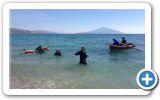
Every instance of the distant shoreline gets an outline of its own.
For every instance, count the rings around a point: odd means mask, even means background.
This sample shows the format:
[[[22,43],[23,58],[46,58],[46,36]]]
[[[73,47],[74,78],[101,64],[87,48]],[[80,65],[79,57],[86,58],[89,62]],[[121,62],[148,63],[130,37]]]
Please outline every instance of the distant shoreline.
[[[13,34],[99,34],[97,33],[102,34],[144,34],[142,33],[135,33],[121,32],[121,31],[109,28],[101,27],[102,28],[98,28],[94,30],[83,32],[72,32],[74,33],[60,32],[49,31],[39,30],[28,30],[16,28],[10,28],[10,33]]]

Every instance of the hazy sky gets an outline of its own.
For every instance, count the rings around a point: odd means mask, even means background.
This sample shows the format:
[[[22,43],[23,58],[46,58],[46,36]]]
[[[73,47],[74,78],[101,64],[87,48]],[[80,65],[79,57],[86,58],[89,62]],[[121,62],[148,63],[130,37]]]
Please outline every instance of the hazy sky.
[[[54,10],[50,9],[44,10],[45,9],[33,10],[34,9],[27,10],[23,9],[17,10],[19,9],[15,10],[11,10],[10,15],[10,19],[11,25],[10,27],[14,28],[18,28],[30,30],[42,30],[60,32],[70,33],[79,32],[89,31],[95,29],[102,27],[105,27],[114,29],[127,33],[144,33],[145,21],[145,11],[142,9],[135,10],[131,9],[125,10],[99,10],[94,9],[90,10],[84,9],[86,10],[78,9],[71,9],[61,9]]]

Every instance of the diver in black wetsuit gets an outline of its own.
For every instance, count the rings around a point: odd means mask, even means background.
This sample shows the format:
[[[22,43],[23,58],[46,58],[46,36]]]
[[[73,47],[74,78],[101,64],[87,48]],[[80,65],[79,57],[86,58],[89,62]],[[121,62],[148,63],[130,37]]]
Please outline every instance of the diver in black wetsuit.
[[[35,52],[41,54],[44,53],[44,51],[41,46],[40,44],[39,48],[38,46],[35,51],[37,51]]]
[[[53,54],[56,56],[61,56],[62,55],[60,51],[60,49],[56,49],[56,52]]]
[[[86,59],[88,56],[85,51],[85,48],[83,47],[81,47],[81,50],[74,54],[76,55],[80,55],[80,59],[79,64],[83,64],[87,65],[86,60]]]

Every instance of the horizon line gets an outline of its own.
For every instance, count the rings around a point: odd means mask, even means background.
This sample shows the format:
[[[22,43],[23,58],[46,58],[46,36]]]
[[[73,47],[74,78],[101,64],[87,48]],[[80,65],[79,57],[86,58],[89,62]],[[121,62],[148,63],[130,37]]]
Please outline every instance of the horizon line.
[[[32,30],[21,28],[10,27],[9,30],[12,29],[19,29],[19,30],[32,31],[30,32],[34,31],[32,32],[37,31],[49,32],[53,32],[51,33],[42,33],[45,34],[54,34],[52,33],[59,34],[79,34],[88,32],[90,31],[76,32],[59,32],[47,30],[38,30],[40,29],[36,30]],[[102,28],[111,29],[117,31],[118,31],[123,34],[145,34],[145,32],[141,33],[133,33],[129,32],[131,33],[125,32],[124,32],[114,29],[102,26],[103,27],[100,27],[95,29],[89,30],[91,31]],[[31,33],[34,34],[38,34],[36,33]],[[112,33],[115,34],[117,33]],[[119,33],[118,32],[118,34],[119,34]]]

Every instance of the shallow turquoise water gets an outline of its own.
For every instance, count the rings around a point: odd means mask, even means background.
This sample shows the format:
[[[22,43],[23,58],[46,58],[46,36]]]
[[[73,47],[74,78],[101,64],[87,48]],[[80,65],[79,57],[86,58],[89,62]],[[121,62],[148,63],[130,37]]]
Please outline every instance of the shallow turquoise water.
[[[11,75],[10,84],[10,88],[75,88],[81,89],[86,88],[86,89],[90,88],[92,89],[96,88],[117,89],[139,88],[136,82],[136,76],[139,70],[143,69],[145,65],[144,36],[142,33],[137,35],[133,34],[125,35],[121,34],[117,35],[110,35],[112,34],[107,35],[99,34],[95,35],[65,34],[23,34],[12,34],[10,37],[10,44],[11,48],[10,53],[11,57],[10,68],[10,77]],[[111,52],[106,44],[111,43],[113,37],[121,41],[121,36],[125,36],[128,41],[137,44],[136,48],[140,49],[141,51],[134,49],[119,51],[115,52]],[[47,46],[51,49],[44,54],[40,55],[36,54],[23,54],[22,51],[24,49],[35,49],[38,45]],[[87,66],[79,65],[79,57],[74,55],[83,45],[86,49],[86,51],[89,56],[87,59]],[[56,48],[60,48],[63,55],[62,57],[56,57],[53,55]]]

